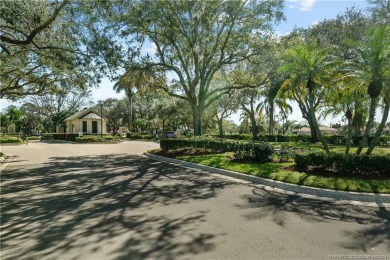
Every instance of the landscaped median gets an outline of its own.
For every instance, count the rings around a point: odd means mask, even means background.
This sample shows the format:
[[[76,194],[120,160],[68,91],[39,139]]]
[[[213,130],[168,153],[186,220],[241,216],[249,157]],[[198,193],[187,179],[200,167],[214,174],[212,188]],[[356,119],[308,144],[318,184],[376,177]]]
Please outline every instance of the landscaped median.
[[[213,167],[283,182],[311,187],[343,191],[390,194],[390,174],[388,168],[390,164],[390,156],[377,156],[359,157],[352,155],[323,156],[320,158],[315,159],[309,156],[307,167],[303,167],[305,161],[301,155],[295,157],[300,159],[300,163],[299,168],[293,160],[286,162],[279,162],[278,157],[275,155],[267,162],[260,163],[255,160],[245,159],[247,160],[237,160],[237,151],[231,152],[238,147],[231,143],[222,141],[219,145],[216,141],[204,140],[194,140],[194,142],[187,140],[165,140],[161,142],[161,150],[150,151],[154,154],[174,158],[185,161]],[[356,168],[344,173],[337,170],[342,168],[347,164]],[[312,165],[313,159],[323,163],[317,169]],[[252,150],[253,144],[248,144],[247,148]],[[336,160],[337,157],[341,158],[336,163],[331,160]],[[261,145],[268,151],[265,144]],[[266,157],[270,156],[267,151]],[[346,164],[341,164],[344,160]],[[371,172],[370,173],[370,169],[375,169]],[[360,162],[360,166],[356,162]]]

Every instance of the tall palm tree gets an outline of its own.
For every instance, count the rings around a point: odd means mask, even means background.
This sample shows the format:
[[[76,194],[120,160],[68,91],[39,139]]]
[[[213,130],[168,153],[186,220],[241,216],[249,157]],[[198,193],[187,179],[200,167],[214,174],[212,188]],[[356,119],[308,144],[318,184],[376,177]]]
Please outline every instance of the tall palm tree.
[[[377,25],[359,48],[359,59],[356,63],[356,67],[361,73],[363,79],[366,78],[368,82],[367,87],[367,92],[370,98],[369,114],[362,140],[355,154],[360,154],[367,142],[368,138],[373,126],[376,111],[382,90],[386,93],[384,98],[385,106],[384,114],[382,120],[383,124],[381,123],[379,129],[383,129],[387,120],[388,112],[388,99],[387,95],[389,85],[390,55],[390,25]],[[371,143],[367,153],[371,153],[372,150],[376,143]]]
[[[276,107],[279,107],[286,114],[287,114],[292,111],[292,109],[290,105],[286,102],[286,99],[281,97],[278,93],[283,83],[283,80],[277,80],[272,82],[272,84],[267,87],[263,93],[264,95],[264,100],[259,103],[256,109],[256,111],[265,111],[269,118],[268,134],[270,135],[274,134],[275,119],[275,115],[274,117]]]
[[[326,153],[330,153],[329,148],[319,128],[316,116],[316,111],[321,102],[324,100],[324,89],[330,82],[335,65],[335,60],[330,54],[330,50],[323,48],[319,48],[316,41],[313,40],[309,42],[294,46],[286,51],[285,56],[285,63],[281,66],[279,70],[289,75],[289,79],[285,80],[281,88],[281,91],[285,91],[287,97],[297,102],[304,118],[308,121],[311,131],[311,135],[313,140],[319,139],[323,145]]]
[[[157,77],[152,71],[141,69],[133,68],[126,71],[123,75],[119,77],[117,82],[114,84],[113,89],[118,93],[124,90],[125,94],[129,101],[129,105],[128,124],[129,131],[132,131],[133,115],[133,99],[135,94],[138,93],[142,94],[147,87],[153,87],[156,83],[158,81],[162,79],[162,77]]]

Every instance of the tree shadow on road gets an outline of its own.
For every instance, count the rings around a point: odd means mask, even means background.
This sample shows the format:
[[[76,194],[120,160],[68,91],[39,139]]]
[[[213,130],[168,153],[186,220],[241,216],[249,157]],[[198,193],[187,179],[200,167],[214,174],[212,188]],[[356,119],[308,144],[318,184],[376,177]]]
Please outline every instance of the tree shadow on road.
[[[288,224],[288,220],[290,213],[295,214],[305,221],[310,222],[329,222],[333,221],[352,222],[362,224],[364,227],[357,231],[353,232],[347,231],[343,233],[348,240],[340,245],[347,249],[361,250],[368,252],[373,248],[379,245],[385,245],[385,247],[390,248],[390,212],[387,208],[371,207],[345,204],[334,201],[326,201],[309,199],[293,195],[277,194],[262,188],[254,188],[251,195],[242,196],[248,202],[243,205],[237,205],[238,208],[251,210],[243,216],[248,220],[253,220],[271,217],[274,223],[284,227]]]
[[[205,174],[196,173],[192,170],[150,160],[143,157],[124,155],[105,155],[103,156],[68,157],[51,158],[50,162],[38,167],[7,170],[1,174],[1,208],[2,212],[1,231],[2,259],[60,258],[65,255],[70,259],[88,258],[89,254],[104,254],[103,259],[142,259],[147,258],[170,259],[186,254],[196,254],[214,249],[213,238],[221,234],[198,231],[198,227],[208,212],[204,211],[175,212],[175,206],[197,200],[209,199],[217,195],[218,191],[234,184],[221,179],[213,178]]]

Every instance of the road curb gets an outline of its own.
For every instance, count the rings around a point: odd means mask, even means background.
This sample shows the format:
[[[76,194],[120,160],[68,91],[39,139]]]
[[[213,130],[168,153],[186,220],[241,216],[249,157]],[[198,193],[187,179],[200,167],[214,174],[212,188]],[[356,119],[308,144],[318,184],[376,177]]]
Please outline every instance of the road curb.
[[[375,206],[384,207],[390,207],[390,194],[364,193],[354,192],[340,191],[303,186],[267,179],[262,178],[245,174],[217,168],[184,161],[180,160],[156,155],[145,153],[143,154],[151,159],[159,161],[181,165],[181,166],[193,168],[230,177],[271,187],[292,193],[299,196],[303,195],[314,196],[319,198],[323,198],[346,201],[354,204],[354,202],[361,203],[368,205],[375,203]]]
[[[4,170],[9,164],[12,160],[14,156],[12,155],[8,155],[2,162],[1,160],[0,167],[0,172],[3,172]]]

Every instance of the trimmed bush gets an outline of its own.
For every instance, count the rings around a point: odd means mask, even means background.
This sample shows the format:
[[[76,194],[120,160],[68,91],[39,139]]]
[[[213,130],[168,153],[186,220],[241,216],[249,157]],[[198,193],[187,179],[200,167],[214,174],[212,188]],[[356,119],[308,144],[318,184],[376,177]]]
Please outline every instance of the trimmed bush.
[[[17,137],[7,137],[5,138],[0,138],[0,143],[21,143],[24,141],[21,138]]]
[[[227,141],[220,140],[204,139],[161,139],[160,142],[160,146],[162,150],[167,151],[187,149],[195,149],[216,152],[227,152],[235,150],[236,143]]]
[[[257,162],[262,163],[272,161],[272,156],[273,158],[274,151],[273,147],[270,144],[262,142],[260,143],[241,143],[237,144],[234,153],[234,158],[237,160],[244,161]]]
[[[145,140],[149,140],[153,139],[153,136],[150,134],[134,133],[127,133],[127,136],[126,137],[133,140],[140,139]]]
[[[261,142],[253,143],[255,142],[246,143],[207,139],[164,139],[160,141],[160,146],[162,150],[167,151],[188,149],[192,149],[208,151],[215,152],[234,152],[234,159],[244,161],[260,162],[261,163],[271,161],[274,153],[274,149],[271,145],[267,143]]]
[[[296,166],[303,169],[311,168],[315,170],[325,170],[343,176],[369,176],[386,177],[390,178],[390,156],[382,155],[367,155],[345,154],[333,153],[328,155],[323,153],[311,153],[309,154],[295,154],[294,158]]]
[[[82,137],[76,137],[75,140],[77,142],[87,143],[100,142],[104,142],[117,141],[118,139],[119,138],[114,136],[108,135],[104,135],[102,139],[100,136],[92,135],[85,135]]]
[[[29,141],[32,140],[30,141],[35,140],[41,140],[41,136],[29,136],[28,139]]]

